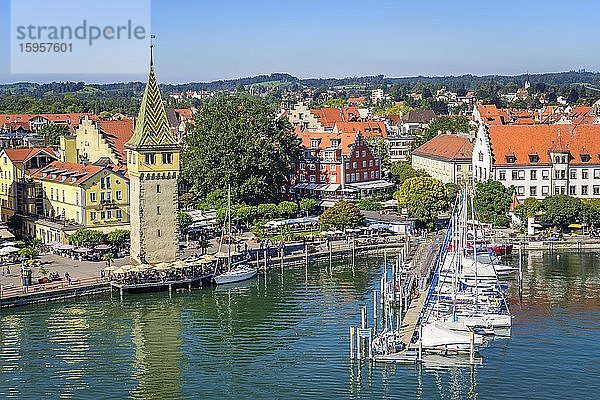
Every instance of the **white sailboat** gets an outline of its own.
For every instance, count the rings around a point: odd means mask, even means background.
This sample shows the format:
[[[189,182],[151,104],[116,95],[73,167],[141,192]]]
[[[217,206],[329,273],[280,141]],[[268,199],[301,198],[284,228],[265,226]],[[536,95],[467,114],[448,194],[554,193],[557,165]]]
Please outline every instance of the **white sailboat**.
[[[213,277],[213,280],[217,285],[228,284],[244,281],[253,278],[257,273],[257,269],[250,266],[243,261],[232,266],[231,253],[231,188],[229,184],[228,189],[228,206],[227,211],[229,243],[227,253],[227,271]]]

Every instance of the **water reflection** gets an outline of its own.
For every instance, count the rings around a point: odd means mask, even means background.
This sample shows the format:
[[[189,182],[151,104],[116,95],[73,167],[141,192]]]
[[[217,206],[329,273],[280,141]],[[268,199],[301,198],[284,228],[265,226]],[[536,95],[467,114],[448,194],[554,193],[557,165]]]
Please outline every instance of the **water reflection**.
[[[517,315],[510,339],[496,339],[491,347],[483,349],[484,365],[469,366],[467,360],[427,357],[423,365],[375,365],[350,363],[348,359],[348,327],[358,325],[361,305],[372,311],[372,290],[379,285],[382,258],[361,259],[353,270],[349,264],[319,265],[284,270],[283,277],[278,269],[240,287],[198,290],[191,293],[174,293],[172,300],[166,294],[126,296],[123,303],[105,297],[6,310],[0,316],[0,398],[157,398],[399,398],[440,399],[513,398],[515,393],[533,393],[540,398],[558,397],[563,389],[555,378],[582,383],[570,390],[573,398],[586,398],[600,379],[597,355],[599,351],[600,255],[596,253],[575,254],[569,253],[531,253],[523,258],[523,303],[519,303],[517,291],[512,291],[512,310]],[[519,263],[516,255],[510,262]]]
[[[138,382],[138,386],[131,391],[131,396],[135,398],[151,399],[182,398],[181,375],[181,363],[183,358],[182,347],[182,331],[181,308],[167,299],[160,300],[155,298],[158,304],[151,307],[138,309],[132,312],[133,325],[132,340],[135,347],[135,357],[133,363],[133,375]]]

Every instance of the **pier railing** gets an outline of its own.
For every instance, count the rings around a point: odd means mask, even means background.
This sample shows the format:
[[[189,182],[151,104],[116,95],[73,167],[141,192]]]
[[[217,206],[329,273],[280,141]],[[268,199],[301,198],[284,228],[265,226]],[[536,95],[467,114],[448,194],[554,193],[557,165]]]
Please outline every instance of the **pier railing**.
[[[108,285],[108,280],[95,277],[89,277],[87,278],[74,279],[70,282],[62,280],[50,282],[42,284],[37,284],[29,286],[3,287],[0,288],[0,299],[7,299],[15,297],[24,296],[35,294],[62,290],[97,285],[104,283]]]

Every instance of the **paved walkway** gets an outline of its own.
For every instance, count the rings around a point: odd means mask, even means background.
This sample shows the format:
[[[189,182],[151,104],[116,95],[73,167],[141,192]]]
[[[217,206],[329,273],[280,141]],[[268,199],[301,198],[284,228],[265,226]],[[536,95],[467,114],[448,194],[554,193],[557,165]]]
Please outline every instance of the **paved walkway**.
[[[73,280],[78,280],[101,277],[101,270],[106,266],[106,262],[102,261],[81,261],[53,254],[44,254],[38,257],[49,272],[57,272],[62,278],[67,271]],[[20,263],[14,263],[4,267],[4,271],[0,267],[0,283],[5,289],[21,287],[21,267]],[[184,259],[195,254],[201,254],[203,250],[198,247],[198,243],[194,241],[185,241],[180,243],[180,258]],[[261,246],[254,239],[253,233],[245,233],[241,238],[243,242],[240,247],[244,249],[244,243],[248,243],[248,248],[252,250]],[[207,250],[208,253],[213,254],[218,251],[219,243],[219,239],[215,238],[209,241],[210,246]],[[349,245],[344,239],[338,241],[334,241],[332,246],[333,250],[342,248],[347,249]],[[129,257],[125,257],[112,260],[112,265],[119,266],[130,263]],[[33,268],[32,282],[37,282],[38,279],[42,277],[37,268]],[[388,237],[388,242],[397,242],[401,237]],[[10,274],[6,274],[6,267],[10,268]],[[317,245],[318,241],[313,244]]]

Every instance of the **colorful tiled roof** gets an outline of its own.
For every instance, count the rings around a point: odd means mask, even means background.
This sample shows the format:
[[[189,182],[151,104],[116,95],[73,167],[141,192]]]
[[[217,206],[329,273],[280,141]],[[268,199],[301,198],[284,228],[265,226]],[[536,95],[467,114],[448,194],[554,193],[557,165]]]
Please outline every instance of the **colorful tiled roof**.
[[[177,143],[171,131],[155,75],[154,70],[153,63],[151,62],[148,78],[143,97],[137,121],[132,137],[125,145],[125,147],[136,149],[168,146],[169,147],[177,147]]]
[[[416,155],[441,159],[452,161],[472,160],[473,145],[467,137],[451,134],[441,134],[436,136],[413,151],[412,155]]]

